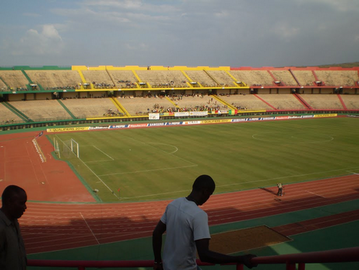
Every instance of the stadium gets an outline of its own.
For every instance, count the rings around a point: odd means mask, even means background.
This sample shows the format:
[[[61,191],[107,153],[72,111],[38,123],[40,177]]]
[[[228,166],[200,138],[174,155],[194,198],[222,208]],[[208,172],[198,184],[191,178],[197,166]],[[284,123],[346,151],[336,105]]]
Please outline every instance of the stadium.
[[[295,269],[295,262],[306,269],[358,269],[359,183],[358,143],[359,125],[359,67],[346,68],[336,67],[271,67],[253,68],[249,67],[125,66],[73,66],[69,67],[47,66],[40,67],[15,66],[0,68],[0,186],[2,190],[11,183],[24,187],[28,195],[27,211],[19,221],[24,238],[29,261],[29,269],[44,269],[40,263],[47,263],[46,269],[81,269],[93,267],[151,267],[152,258],[151,233],[168,203],[175,198],[188,195],[193,181],[200,174],[210,174],[216,182],[216,192],[202,208],[208,213],[213,249],[228,254],[254,253],[258,256],[258,269],[285,269]],[[226,266],[210,265],[203,269],[234,269],[233,265]],[[277,196],[277,183],[284,184],[284,196]],[[288,259],[287,254],[305,255],[292,259]]]

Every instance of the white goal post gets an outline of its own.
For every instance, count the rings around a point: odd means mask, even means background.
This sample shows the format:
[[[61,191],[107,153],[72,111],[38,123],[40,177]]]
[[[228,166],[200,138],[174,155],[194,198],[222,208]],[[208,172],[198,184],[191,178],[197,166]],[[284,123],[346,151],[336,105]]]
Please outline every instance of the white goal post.
[[[75,157],[80,158],[80,152],[79,143],[78,143],[73,139],[71,137],[70,144],[71,142],[70,146],[71,152],[72,152],[77,156]]]
[[[53,141],[55,153],[57,154],[60,159],[61,157],[61,156],[58,140],[57,141],[56,137],[53,137]]]
[[[80,150],[79,143],[75,141],[75,140],[71,138],[71,139],[66,141],[62,141],[61,139],[54,137],[53,140],[54,150],[56,154],[57,154],[60,159],[62,155],[66,159],[72,158],[71,157],[75,156],[78,158],[80,158]]]

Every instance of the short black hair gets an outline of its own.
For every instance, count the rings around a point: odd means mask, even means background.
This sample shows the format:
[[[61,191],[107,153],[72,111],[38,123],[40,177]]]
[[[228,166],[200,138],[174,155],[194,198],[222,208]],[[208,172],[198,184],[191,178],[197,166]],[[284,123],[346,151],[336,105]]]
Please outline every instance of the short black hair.
[[[211,176],[205,175],[199,175],[201,176],[197,177],[193,184],[193,190],[199,191],[202,189],[212,189],[214,192],[215,187],[215,183]]]
[[[20,192],[24,192],[26,193],[24,189],[18,186],[14,185],[8,185],[4,190],[2,194],[2,203],[3,205],[12,198],[15,194],[19,194]]]

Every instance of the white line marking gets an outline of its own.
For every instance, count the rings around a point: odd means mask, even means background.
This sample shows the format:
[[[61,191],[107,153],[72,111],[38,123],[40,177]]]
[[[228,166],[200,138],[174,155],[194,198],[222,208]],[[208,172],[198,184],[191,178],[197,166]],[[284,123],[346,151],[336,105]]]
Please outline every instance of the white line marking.
[[[98,160],[86,161],[87,164],[92,163],[108,162],[110,161],[107,159],[105,160]]]
[[[162,150],[160,150],[166,153],[171,154],[172,154],[176,153],[179,149],[174,145],[163,143],[151,142],[146,144],[150,145],[153,144],[167,145],[173,147],[175,150],[171,152],[166,152]]]
[[[118,199],[119,199],[119,198],[113,190],[98,176],[84,161],[80,158],[78,158],[89,170],[91,172],[97,177],[95,178],[98,178],[107,189],[110,190],[113,195]],[[67,146],[59,137],[58,139],[67,147]]]
[[[108,157],[112,160],[114,160],[114,158],[113,158],[100,149],[94,145],[92,145],[93,147]]]
[[[113,195],[119,199],[119,198],[111,188],[96,174],[81,158],[78,159],[94,174],[100,181],[101,181],[103,185],[109,189]]]
[[[80,214],[87,226],[91,233],[94,237],[98,244],[100,244],[100,243],[97,238],[95,234],[94,234],[92,230],[88,224],[86,220],[80,211]]]
[[[303,190],[306,192],[314,195],[317,196],[324,198],[325,198],[325,197],[318,194],[317,193],[306,190]]]

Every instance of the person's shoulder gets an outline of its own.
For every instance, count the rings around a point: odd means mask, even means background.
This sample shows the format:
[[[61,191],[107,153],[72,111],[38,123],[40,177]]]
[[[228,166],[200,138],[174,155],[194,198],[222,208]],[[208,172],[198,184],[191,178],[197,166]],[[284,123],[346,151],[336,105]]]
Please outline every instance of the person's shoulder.
[[[186,199],[185,197],[181,197],[176,199],[175,199],[171,202],[168,204],[176,204],[181,203],[187,200]]]

